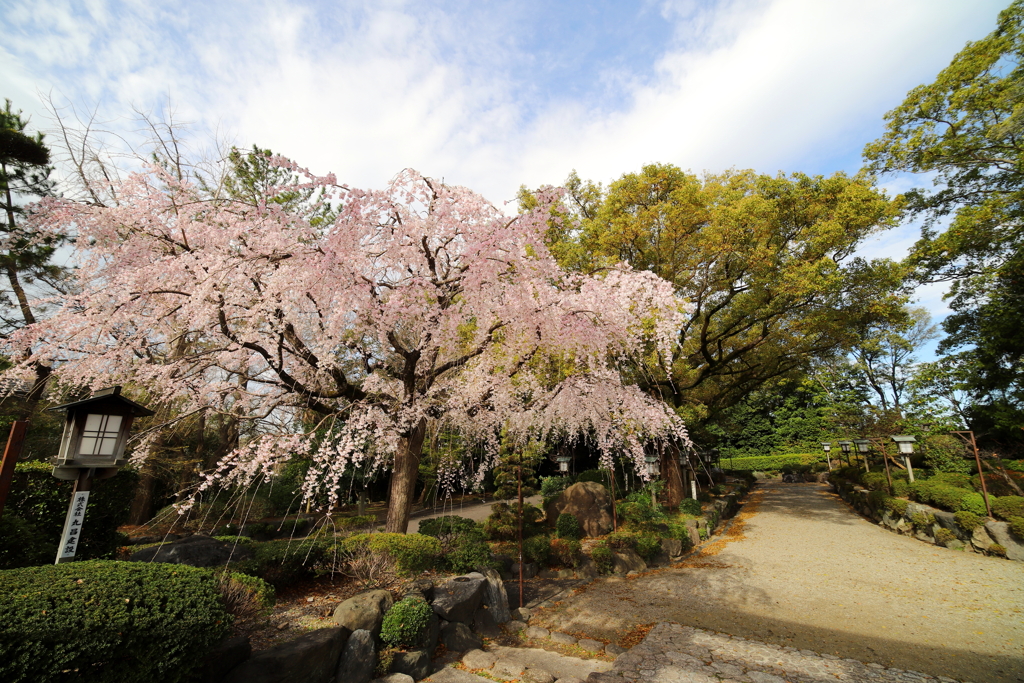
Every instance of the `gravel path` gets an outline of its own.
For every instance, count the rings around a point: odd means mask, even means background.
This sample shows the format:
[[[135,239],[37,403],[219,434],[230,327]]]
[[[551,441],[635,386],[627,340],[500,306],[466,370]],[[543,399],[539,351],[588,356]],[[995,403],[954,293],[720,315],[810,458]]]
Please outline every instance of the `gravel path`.
[[[622,638],[641,625],[670,622],[830,656],[964,680],[1002,682],[1024,681],[1024,564],[940,548],[888,532],[856,515],[823,484],[785,484],[773,482],[758,486],[724,538],[705,545],[701,554],[671,568],[628,579],[613,577],[600,580],[530,622],[553,630],[611,640]]]

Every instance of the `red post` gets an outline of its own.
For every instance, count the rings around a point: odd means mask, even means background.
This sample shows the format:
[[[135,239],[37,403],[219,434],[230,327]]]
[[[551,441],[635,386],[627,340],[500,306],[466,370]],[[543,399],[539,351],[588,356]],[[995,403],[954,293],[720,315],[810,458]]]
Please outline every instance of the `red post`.
[[[16,462],[20,457],[28,424],[28,421],[16,421],[12,424],[9,437],[4,452],[2,462],[0,462],[0,518],[2,518],[3,511],[13,478]]]

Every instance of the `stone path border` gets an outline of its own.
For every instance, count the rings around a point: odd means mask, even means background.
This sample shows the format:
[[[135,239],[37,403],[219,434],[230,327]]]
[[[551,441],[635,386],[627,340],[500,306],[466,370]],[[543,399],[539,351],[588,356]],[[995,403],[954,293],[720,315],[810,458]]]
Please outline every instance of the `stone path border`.
[[[587,683],[624,683],[628,681],[667,683],[818,683],[822,681],[835,681],[891,683],[924,683],[928,682],[957,683],[955,679],[884,667],[878,664],[860,662],[793,648],[767,644],[671,623],[661,623],[654,627],[642,642],[616,659],[610,672],[590,674]]]

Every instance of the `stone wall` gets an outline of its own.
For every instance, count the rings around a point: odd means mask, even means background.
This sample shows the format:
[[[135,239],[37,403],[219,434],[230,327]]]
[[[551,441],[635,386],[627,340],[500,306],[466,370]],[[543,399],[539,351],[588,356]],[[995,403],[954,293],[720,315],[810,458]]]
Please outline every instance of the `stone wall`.
[[[913,537],[921,541],[956,550],[993,554],[992,546],[997,544],[1005,549],[1005,558],[1016,561],[1024,561],[1024,542],[1009,531],[1009,523],[990,519],[983,525],[969,531],[957,524],[954,513],[938,509],[920,503],[908,502],[906,510],[902,515],[897,515],[887,509],[877,510],[869,502],[869,490],[848,480],[832,477],[830,481],[834,489],[844,501],[865,517],[894,532]],[[934,520],[929,524],[920,524],[923,519]],[[942,528],[950,533],[941,533]]]

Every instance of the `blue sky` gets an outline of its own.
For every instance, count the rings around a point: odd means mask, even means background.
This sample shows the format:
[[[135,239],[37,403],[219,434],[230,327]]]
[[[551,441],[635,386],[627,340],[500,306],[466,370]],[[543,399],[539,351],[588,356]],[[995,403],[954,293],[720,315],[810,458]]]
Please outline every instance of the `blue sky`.
[[[695,171],[752,168],[764,172],[856,172],[863,146],[883,132],[883,117],[913,86],[930,81],[967,42],[988,34],[1008,0],[698,0],[565,2],[532,0],[481,2],[428,0],[207,2],[6,0],[0,21],[5,39],[0,47],[0,97],[9,97],[43,130],[50,128],[44,98],[97,113],[105,128],[131,139],[139,129],[131,110],[159,112],[170,102],[177,120],[190,123],[199,134],[246,146],[255,143],[285,154],[318,173],[335,172],[342,183],[377,188],[406,166],[477,190],[498,204],[513,198],[519,185],[559,184],[570,171],[606,183],[649,162],[669,162]],[[865,254],[900,257],[917,235],[909,226],[865,245]],[[920,300],[941,317],[941,289],[922,289]],[[895,192],[922,180],[898,178],[884,181]]]

